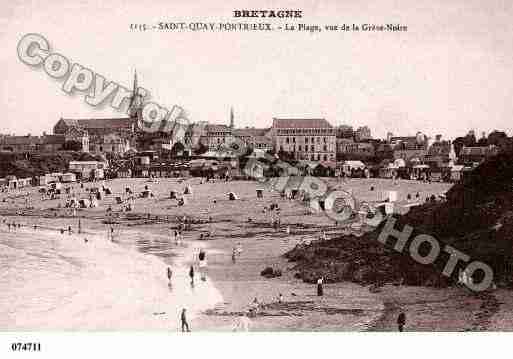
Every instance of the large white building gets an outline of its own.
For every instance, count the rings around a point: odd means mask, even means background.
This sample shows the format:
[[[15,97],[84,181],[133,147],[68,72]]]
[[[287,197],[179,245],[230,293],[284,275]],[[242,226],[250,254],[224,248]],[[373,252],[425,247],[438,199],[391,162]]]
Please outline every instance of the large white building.
[[[322,161],[336,161],[336,129],[326,120],[321,118],[315,119],[293,118],[274,118],[272,127],[275,144],[275,150],[278,152],[286,152],[292,154],[295,159],[299,160]]]

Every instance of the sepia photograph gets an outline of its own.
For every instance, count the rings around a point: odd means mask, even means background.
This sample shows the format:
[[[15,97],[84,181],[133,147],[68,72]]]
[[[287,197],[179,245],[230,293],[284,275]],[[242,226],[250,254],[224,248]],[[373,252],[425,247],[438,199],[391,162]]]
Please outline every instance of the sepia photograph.
[[[67,340],[101,355],[103,348],[94,342],[115,334],[126,350],[145,347],[139,339],[187,346],[189,353],[218,332],[223,345],[232,346],[234,337],[244,341],[239,357],[252,346],[258,351],[271,342],[298,349],[311,339],[312,356],[333,355],[316,351],[316,340],[359,342],[360,348],[371,340],[391,340],[401,346],[405,336],[420,343],[440,331],[448,341],[455,333],[469,332],[467,346],[491,331],[502,337],[513,329],[513,2],[502,0],[233,1],[95,0],[41,2],[16,0],[2,4],[0,104],[3,112],[0,123],[0,352],[15,357],[22,352],[48,354]],[[68,354],[81,351],[78,346],[58,349]],[[166,346],[154,349],[165,355],[172,353]],[[296,356],[281,348],[278,356]],[[374,346],[379,356],[384,344]]]

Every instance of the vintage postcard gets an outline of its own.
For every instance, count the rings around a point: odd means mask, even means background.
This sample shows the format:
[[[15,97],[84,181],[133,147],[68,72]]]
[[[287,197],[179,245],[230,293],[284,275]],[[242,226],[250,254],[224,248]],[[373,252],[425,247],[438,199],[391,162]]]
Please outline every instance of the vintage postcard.
[[[48,0],[44,2],[14,0],[1,5],[2,26],[0,152],[0,329],[8,338],[0,350],[14,356],[16,352],[44,352],[45,341],[37,340],[37,333],[171,333],[181,337],[216,332],[344,332],[395,332],[395,338],[412,332],[513,331],[513,65],[513,2],[504,1],[407,1],[403,0],[335,1],[76,1]],[[28,342],[16,338],[20,332],[33,332],[36,338]]]

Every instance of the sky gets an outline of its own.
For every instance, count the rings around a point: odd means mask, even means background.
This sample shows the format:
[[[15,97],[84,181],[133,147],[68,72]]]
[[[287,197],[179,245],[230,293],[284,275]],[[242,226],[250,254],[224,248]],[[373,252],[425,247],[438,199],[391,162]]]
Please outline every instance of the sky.
[[[185,109],[191,120],[228,124],[233,106],[236,126],[270,127],[273,117],[324,117],[333,125],[370,126],[374,137],[385,137],[388,130],[397,135],[412,135],[421,130],[430,136],[441,133],[444,138],[455,138],[473,129],[478,133],[501,129],[512,135],[513,95],[513,1],[448,0],[276,1],[188,1],[156,0],[67,1],[63,0],[29,1],[13,1],[3,3],[0,13],[0,36],[3,46],[0,56],[0,64],[4,72],[0,80],[0,102],[3,112],[0,122],[0,133],[35,134],[50,132],[59,118],[104,118],[125,116],[107,106],[98,109],[85,103],[85,93],[66,94],[61,90],[62,82],[51,78],[45,72],[26,65],[19,60],[16,50],[19,41],[27,33],[40,33],[50,42],[51,50],[102,75],[108,80],[132,88],[133,71],[137,70],[139,85],[150,91],[151,100],[171,109],[175,104]],[[185,22],[236,22],[231,13],[238,9],[301,9],[302,19],[247,19],[246,22],[271,22],[275,25],[294,24],[401,24],[409,27],[407,32],[259,32],[134,32],[129,29],[130,23]]]

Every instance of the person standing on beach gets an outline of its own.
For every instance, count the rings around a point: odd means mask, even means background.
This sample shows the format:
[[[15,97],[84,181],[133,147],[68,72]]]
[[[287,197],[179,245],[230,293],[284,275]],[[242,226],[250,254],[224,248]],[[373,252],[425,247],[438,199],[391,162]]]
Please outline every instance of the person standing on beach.
[[[190,329],[187,321],[186,314],[186,310],[187,309],[183,308],[181,314],[181,328],[182,332],[190,332]]]
[[[194,269],[193,265],[190,266],[189,275],[191,279],[191,285],[195,284],[194,283]]]
[[[403,332],[406,320],[406,317],[404,313],[402,311],[398,316],[397,320],[398,330],[399,332]]]
[[[236,250],[235,246],[232,250],[232,263],[235,264],[236,262]]]
[[[278,303],[281,304],[283,303],[283,297],[282,293],[279,293],[278,299]]]
[[[199,261],[199,265],[201,274],[201,280],[205,281],[206,279],[206,272],[205,274],[207,264],[206,257],[206,252],[202,249],[201,249],[198,256]]]
[[[171,283],[172,275],[172,271],[170,267],[167,267],[167,275],[169,283]]]
[[[317,295],[319,296],[323,296],[323,279],[324,278],[320,277],[317,282]]]

